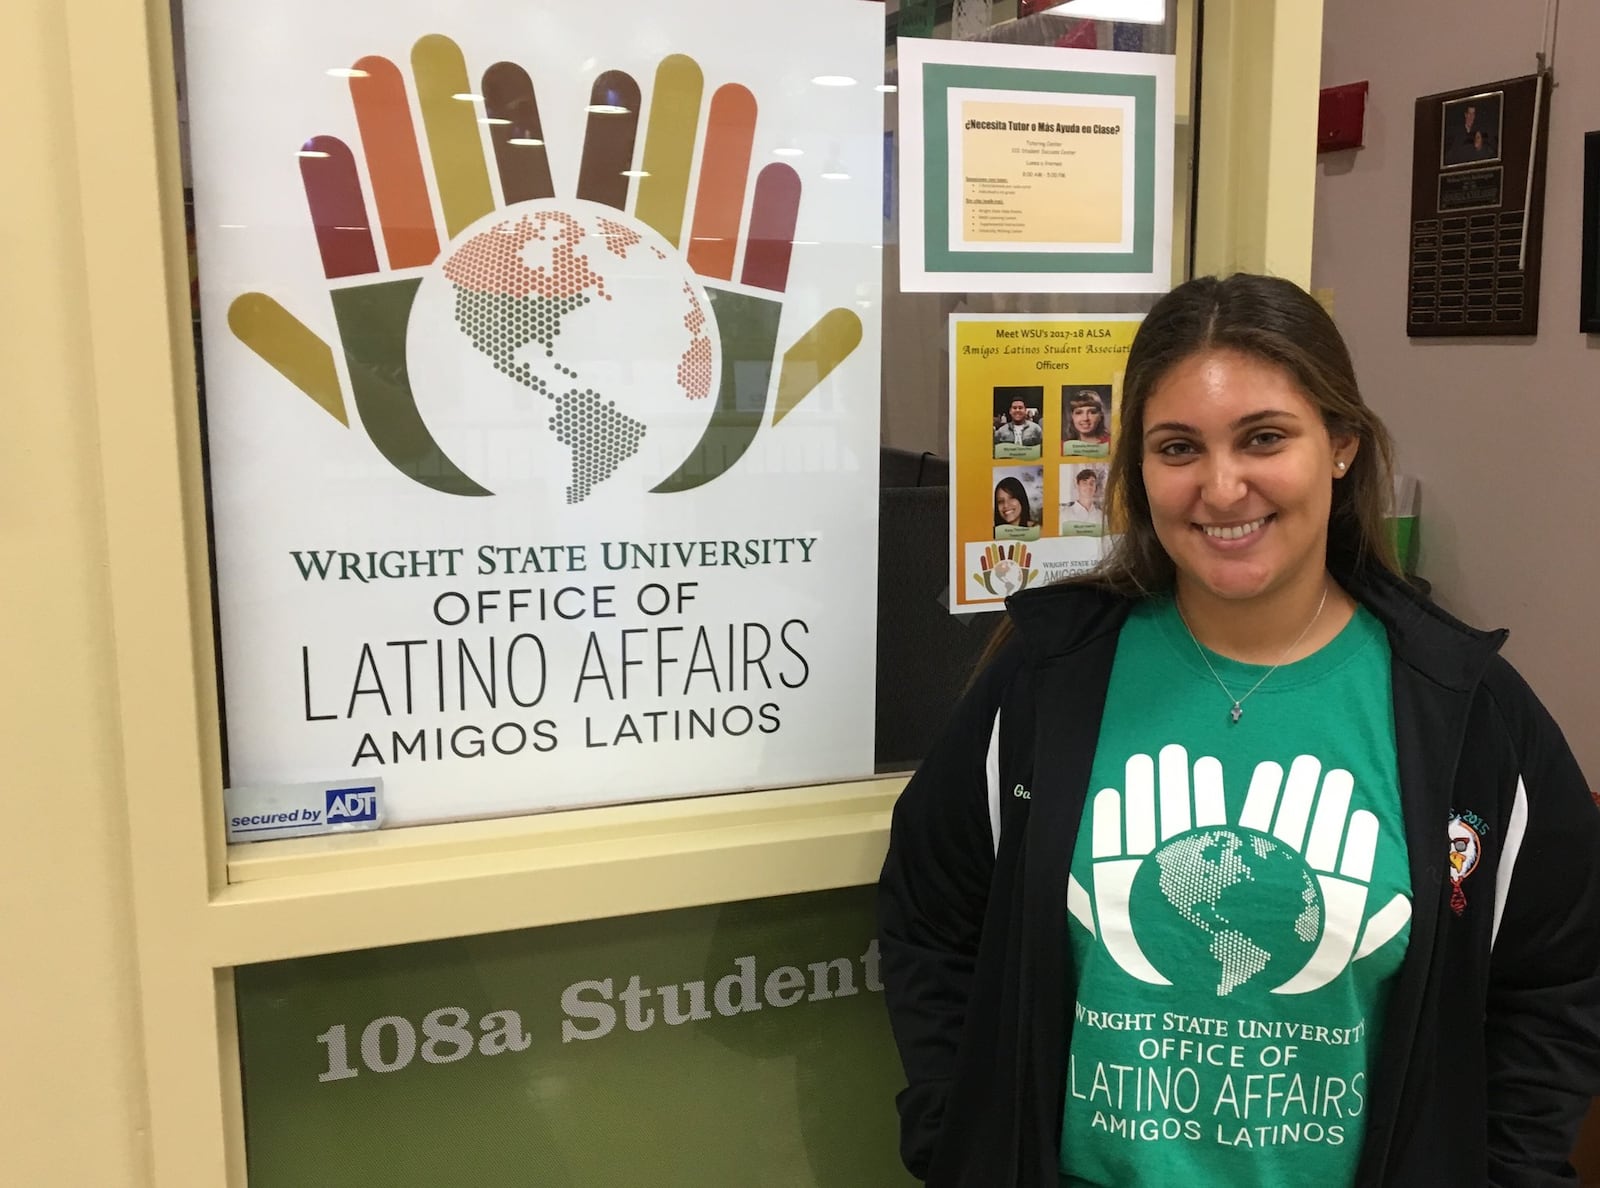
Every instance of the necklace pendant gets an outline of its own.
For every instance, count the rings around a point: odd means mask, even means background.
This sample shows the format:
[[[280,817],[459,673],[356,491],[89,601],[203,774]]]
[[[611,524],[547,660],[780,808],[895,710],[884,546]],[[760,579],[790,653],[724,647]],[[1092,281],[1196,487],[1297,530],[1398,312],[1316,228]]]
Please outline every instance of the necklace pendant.
[[[1237,723],[1241,720],[1242,714],[1242,707],[1240,703],[1236,701],[1233,705],[1230,712],[1231,719],[1233,723]]]

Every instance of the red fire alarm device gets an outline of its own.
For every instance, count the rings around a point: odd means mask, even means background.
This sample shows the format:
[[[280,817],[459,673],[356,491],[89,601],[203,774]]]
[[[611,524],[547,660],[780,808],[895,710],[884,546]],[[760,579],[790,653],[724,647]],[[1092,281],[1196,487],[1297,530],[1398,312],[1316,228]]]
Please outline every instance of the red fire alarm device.
[[[1317,141],[1317,152],[1322,153],[1362,147],[1365,106],[1369,85],[1366,81],[1322,89],[1320,93]]]

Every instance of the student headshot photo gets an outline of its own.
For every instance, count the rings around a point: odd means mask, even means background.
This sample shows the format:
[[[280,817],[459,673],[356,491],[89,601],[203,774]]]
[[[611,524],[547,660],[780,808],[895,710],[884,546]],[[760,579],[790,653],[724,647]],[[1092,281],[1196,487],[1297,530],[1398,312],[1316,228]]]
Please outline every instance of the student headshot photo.
[[[1106,457],[1111,442],[1110,419],[1111,390],[1110,385],[1066,386],[1062,388],[1062,450],[1065,455]]]
[[[994,540],[1037,540],[1040,535],[1039,510],[1042,504],[1042,467],[1010,468],[995,471],[996,481],[993,494]]]
[[[1060,467],[1060,535],[1097,535],[1103,534],[1104,514],[1101,502],[1101,493],[1104,488],[1106,467],[1069,464]]]
[[[1039,418],[1043,392],[1042,387],[1023,387],[1007,386],[993,389],[995,424],[993,435],[994,458],[1039,459],[1044,435]]]
[[[1443,105],[1443,123],[1441,165],[1446,168],[1462,165],[1495,161],[1500,158],[1502,92],[1446,101]]]

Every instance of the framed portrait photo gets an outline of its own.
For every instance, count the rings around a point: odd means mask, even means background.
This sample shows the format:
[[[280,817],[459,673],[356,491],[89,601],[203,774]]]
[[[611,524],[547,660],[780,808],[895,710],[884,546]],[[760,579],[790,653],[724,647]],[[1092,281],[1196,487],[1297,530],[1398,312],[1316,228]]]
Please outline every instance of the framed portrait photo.
[[[1600,131],[1591,131],[1585,136],[1584,199],[1583,207],[1580,330],[1590,334],[1600,334]]]
[[[1440,168],[1446,169],[1497,162],[1501,159],[1503,91],[1495,90],[1442,101]]]

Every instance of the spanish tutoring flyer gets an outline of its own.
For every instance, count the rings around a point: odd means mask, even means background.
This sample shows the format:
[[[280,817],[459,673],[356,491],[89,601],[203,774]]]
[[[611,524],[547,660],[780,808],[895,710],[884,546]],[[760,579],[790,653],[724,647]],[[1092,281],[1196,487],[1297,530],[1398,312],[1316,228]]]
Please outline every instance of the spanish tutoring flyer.
[[[1142,315],[957,314],[950,321],[951,390],[950,399],[952,613],[995,610],[1010,593],[1093,568],[1107,544],[1103,497],[1121,404],[1121,390],[1127,356]]]
[[[1169,55],[907,38],[898,40],[898,103],[901,197],[900,282],[903,292],[1163,292],[1171,286],[1175,59]]]

